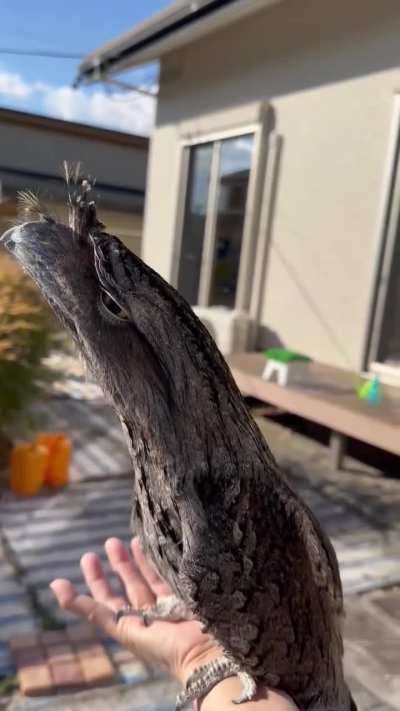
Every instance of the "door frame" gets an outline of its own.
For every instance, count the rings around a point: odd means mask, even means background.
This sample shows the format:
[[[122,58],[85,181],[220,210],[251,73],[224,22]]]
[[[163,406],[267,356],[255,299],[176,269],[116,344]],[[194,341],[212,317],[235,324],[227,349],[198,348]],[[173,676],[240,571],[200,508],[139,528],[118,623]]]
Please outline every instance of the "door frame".
[[[383,324],[397,232],[400,219],[400,94],[395,94],[389,138],[388,149],[383,181],[383,187],[378,217],[378,230],[377,249],[374,262],[375,266],[368,312],[368,324],[365,341],[362,368],[368,370],[371,363],[378,360],[378,356]]]
[[[253,259],[256,252],[256,242],[261,200],[266,149],[266,129],[264,120],[229,129],[205,133],[200,136],[183,138],[179,145],[179,175],[176,207],[175,236],[172,254],[171,283],[176,287],[178,280],[188,182],[190,149],[194,146],[204,143],[218,144],[213,150],[210,180],[210,191],[208,197],[208,205],[212,208],[207,210],[199,289],[198,305],[207,307],[209,303],[214,255],[218,192],[216,179],[219,168],[220,147],[223,140],[251,134],[255,139],[248,184],[238,278],[234,309],[249,311],[251,296],[251,276]]]

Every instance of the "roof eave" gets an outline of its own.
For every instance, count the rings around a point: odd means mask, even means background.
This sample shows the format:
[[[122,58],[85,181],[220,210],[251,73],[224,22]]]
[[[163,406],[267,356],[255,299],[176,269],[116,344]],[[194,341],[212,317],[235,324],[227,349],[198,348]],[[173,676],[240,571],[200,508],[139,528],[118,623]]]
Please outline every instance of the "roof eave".
[[[257,4],[251,0],[204,0],[189,4],[185,15],[182,8],[182,15],[177,20],[175,4],[129,32],[104,45],[86,57],[79,66],[77,82],[92,83],[124,70],[156,60],[168,53],[240,19],[246,16],[283,0],[257,0]]]

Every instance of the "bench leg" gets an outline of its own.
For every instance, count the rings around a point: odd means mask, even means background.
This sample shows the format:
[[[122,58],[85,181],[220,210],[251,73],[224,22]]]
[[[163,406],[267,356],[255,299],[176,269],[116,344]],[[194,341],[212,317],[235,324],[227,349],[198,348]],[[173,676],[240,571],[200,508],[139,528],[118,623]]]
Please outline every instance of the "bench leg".
[[[330,438],[330,449],[332,466],[336,470],[342,469],[343,461],[346,452],[346,448],[347,440],[346,436],[338,432],[332,431]]]

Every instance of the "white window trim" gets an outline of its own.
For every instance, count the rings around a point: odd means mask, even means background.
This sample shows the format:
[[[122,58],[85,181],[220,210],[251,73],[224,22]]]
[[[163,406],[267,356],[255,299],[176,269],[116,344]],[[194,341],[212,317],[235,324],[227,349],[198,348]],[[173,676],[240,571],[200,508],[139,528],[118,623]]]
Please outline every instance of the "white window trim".
[[[265,161],[266,167],[264,181],[260,198],[261,202],[258,230],[255,241],[256,248],[250,302],[250,314],[255,325],[260,324],[263,306],[268,255],[272,232],[274,205],[276,194],[279,163],[282,146],[282,136],[273,130],[267,137],[267,153]]]
[[[214,143],[238,136],[253,134],[254,138],[254,147],[251,165],[243,229],[243,235],[235,303],[234,309],[249,311],[251,298],[251,266],[257,250],[256,239],[258,235],[258,223],[265,168],[266,128],[265,119],[255,123],[245,124],[233,128],[196,135],[188,132],[182,137],[179,147],[179,174],[175,220],[175,235],[170,273],[170,281],[176,288],[178,280],[189,169],[189,155],[191,147],[204,143]],[[199,289],[198,305],[208,307],[214,254],[215,238],[216,203],[217,197],[215,189],[209,196],[211,208],[207,213]],[[214,151],[211,172],[219,167],[219,149]]]
[[[205,307],[209,306],[209,301],[212,282],[212,269],[215,251],[217,214],[218,192],[215,188],[217,184],[220,164],[221,148],[221,141],[215,140],[213,144],[210,174],[210,185],[207,204],[207,210],[205,223],[203,248],[201,261],[198,297],[198,305]]]
[[[376,251],[374,262],[373,286],[368,309],[368,324],[366,331],[362,368],[368,368],[372,362],[377,361],[389,284],[390,273],[392,265],[398,221],[400,220],[400,94],[395,94],[387,157],[385,167],[381,200],[378,216]]]

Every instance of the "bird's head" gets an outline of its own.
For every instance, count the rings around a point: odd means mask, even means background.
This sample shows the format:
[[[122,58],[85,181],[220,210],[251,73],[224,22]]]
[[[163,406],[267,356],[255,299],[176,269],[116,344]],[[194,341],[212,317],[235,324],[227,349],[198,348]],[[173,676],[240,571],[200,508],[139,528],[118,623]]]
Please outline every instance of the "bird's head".
[[[135,255],[129,251],[119,239],[106,233],[104,225],[98,220],[90,181],[76,176],[73,181],[69,176],[69,226],[55,221],[44,213],[31,194],[22,194],[22,200],[29,209],[22,223],[8,230],[2,237],[2,242],[32,278],[64,326],[70,331],[90,369],[123,418],[131,416],[140,409],[144,418],[155,405],[165,418],[174,403],[173,387],[174,367],[172,352],[177,344],[173,332],[177,332],[176,304],[178,299],[180,311],[189,309],[172,288]]]
[[[69,225],[64,225],[48,217],[28,194],[24,199],[33,204],[21,224],[7,231],[1,240],[36,283],[45,298],[76,342],[90,370],[126,426],[130,443],[137,442],[137,452],[153,457],[163,472],[203,472],[209,465],[212,450],[213,467],[228,478],[237,466],[236,450],[238,438],[248,437],[252,452],[258,439],[247,410],[225,362],[210,335],[182,296],[137,256],[129,251],[119,239],[106,233],[104,225],[98,220],[90,181],[76,177],[69,189]]]

